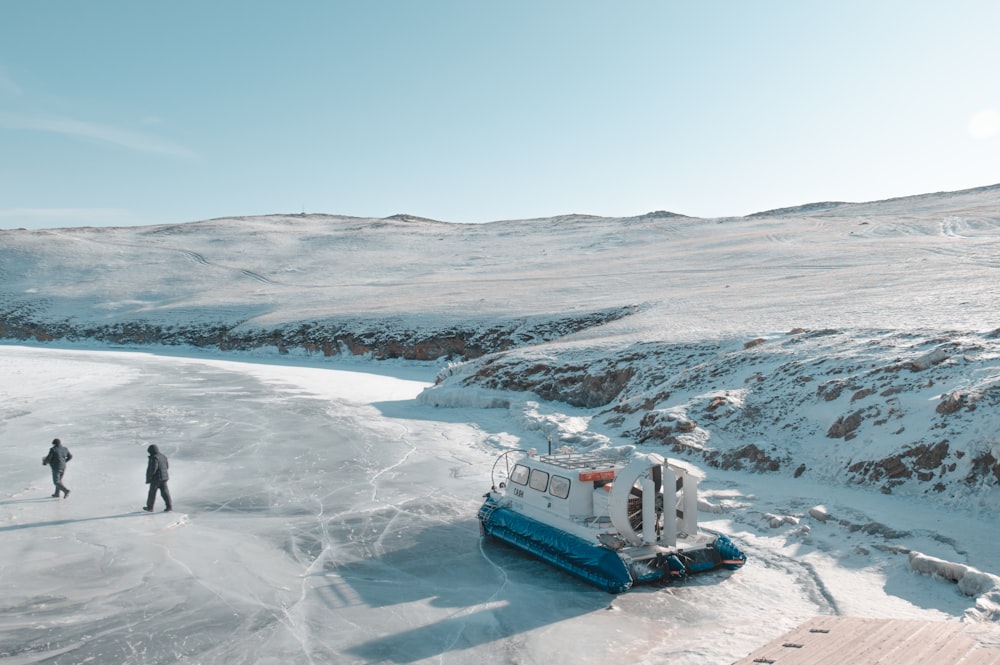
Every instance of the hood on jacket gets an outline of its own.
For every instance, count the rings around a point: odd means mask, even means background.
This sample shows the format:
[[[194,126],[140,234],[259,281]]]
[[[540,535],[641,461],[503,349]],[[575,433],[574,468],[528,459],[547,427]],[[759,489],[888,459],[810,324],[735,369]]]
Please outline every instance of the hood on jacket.
[[[147,451],[150,454],[157,454],[159,451],[158,446],[154,444],[150,444],[152,445],[148,446]]]

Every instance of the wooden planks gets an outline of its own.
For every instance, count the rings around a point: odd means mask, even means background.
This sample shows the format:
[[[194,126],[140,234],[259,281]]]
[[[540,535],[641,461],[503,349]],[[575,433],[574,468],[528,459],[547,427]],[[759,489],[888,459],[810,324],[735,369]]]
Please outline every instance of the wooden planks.
[[[761,647],[734,665],[889,665],[995,665],[1000,662],[1000,641],[995,633],[988,643],[976,639],[968,624],[957,621],[927,621],[825,616],[813,618],[781,637]]]

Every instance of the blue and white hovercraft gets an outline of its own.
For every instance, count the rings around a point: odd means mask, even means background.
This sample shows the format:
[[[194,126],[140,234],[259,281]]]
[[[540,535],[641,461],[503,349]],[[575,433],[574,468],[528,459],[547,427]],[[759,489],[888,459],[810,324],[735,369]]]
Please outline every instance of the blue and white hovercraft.
[[[699,530],[697,522],[697,480],[686,469],[655,454],[637,453],[630,447],[590,453],[560,453],[539,455],[534,451],[507,451],[498,457],[493,468],[492,487],[478,513],[483,533],[508,543],[614,594],[624,592],[634,584],[683,579],[687,574],[720,568],[739,569],[747,558],[726,536]]]

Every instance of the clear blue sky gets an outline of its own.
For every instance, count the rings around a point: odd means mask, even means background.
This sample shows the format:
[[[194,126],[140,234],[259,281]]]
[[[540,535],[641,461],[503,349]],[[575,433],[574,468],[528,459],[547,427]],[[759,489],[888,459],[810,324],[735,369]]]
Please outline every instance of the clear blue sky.
[[[403,212],[453,222],[477,222],[578,213],[623,217],[661,209],[702,217],[729,216],[824,200],[862,201],[1000,183],[1000,1],[654,1],[526,0],[272,1],[0,0],[0,228],[185,222],[232,215],[309,212],[381,217]]]

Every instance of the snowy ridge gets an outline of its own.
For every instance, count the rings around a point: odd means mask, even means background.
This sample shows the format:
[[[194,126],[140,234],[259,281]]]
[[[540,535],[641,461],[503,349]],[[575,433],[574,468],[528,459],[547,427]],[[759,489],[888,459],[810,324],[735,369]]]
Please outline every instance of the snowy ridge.
[[[882,331],[797,331],[744,342],[632,346],[614,353],[590,348],[554,355],[551,348],[516,350],[450,368],[421,398],[429,404],[455,404],[463,393],[479,394],[475,387],[526,392],[593,411],[592,427],[616,438],[667,448],[670,455],[687,457],[717,467],[814,479],[872,486],[882,491],[933,496],[937,503],[995,509],[1000,471],[1000,419],[996,408],[1000,402],[1000,347],[995,333],[936,335]]]

